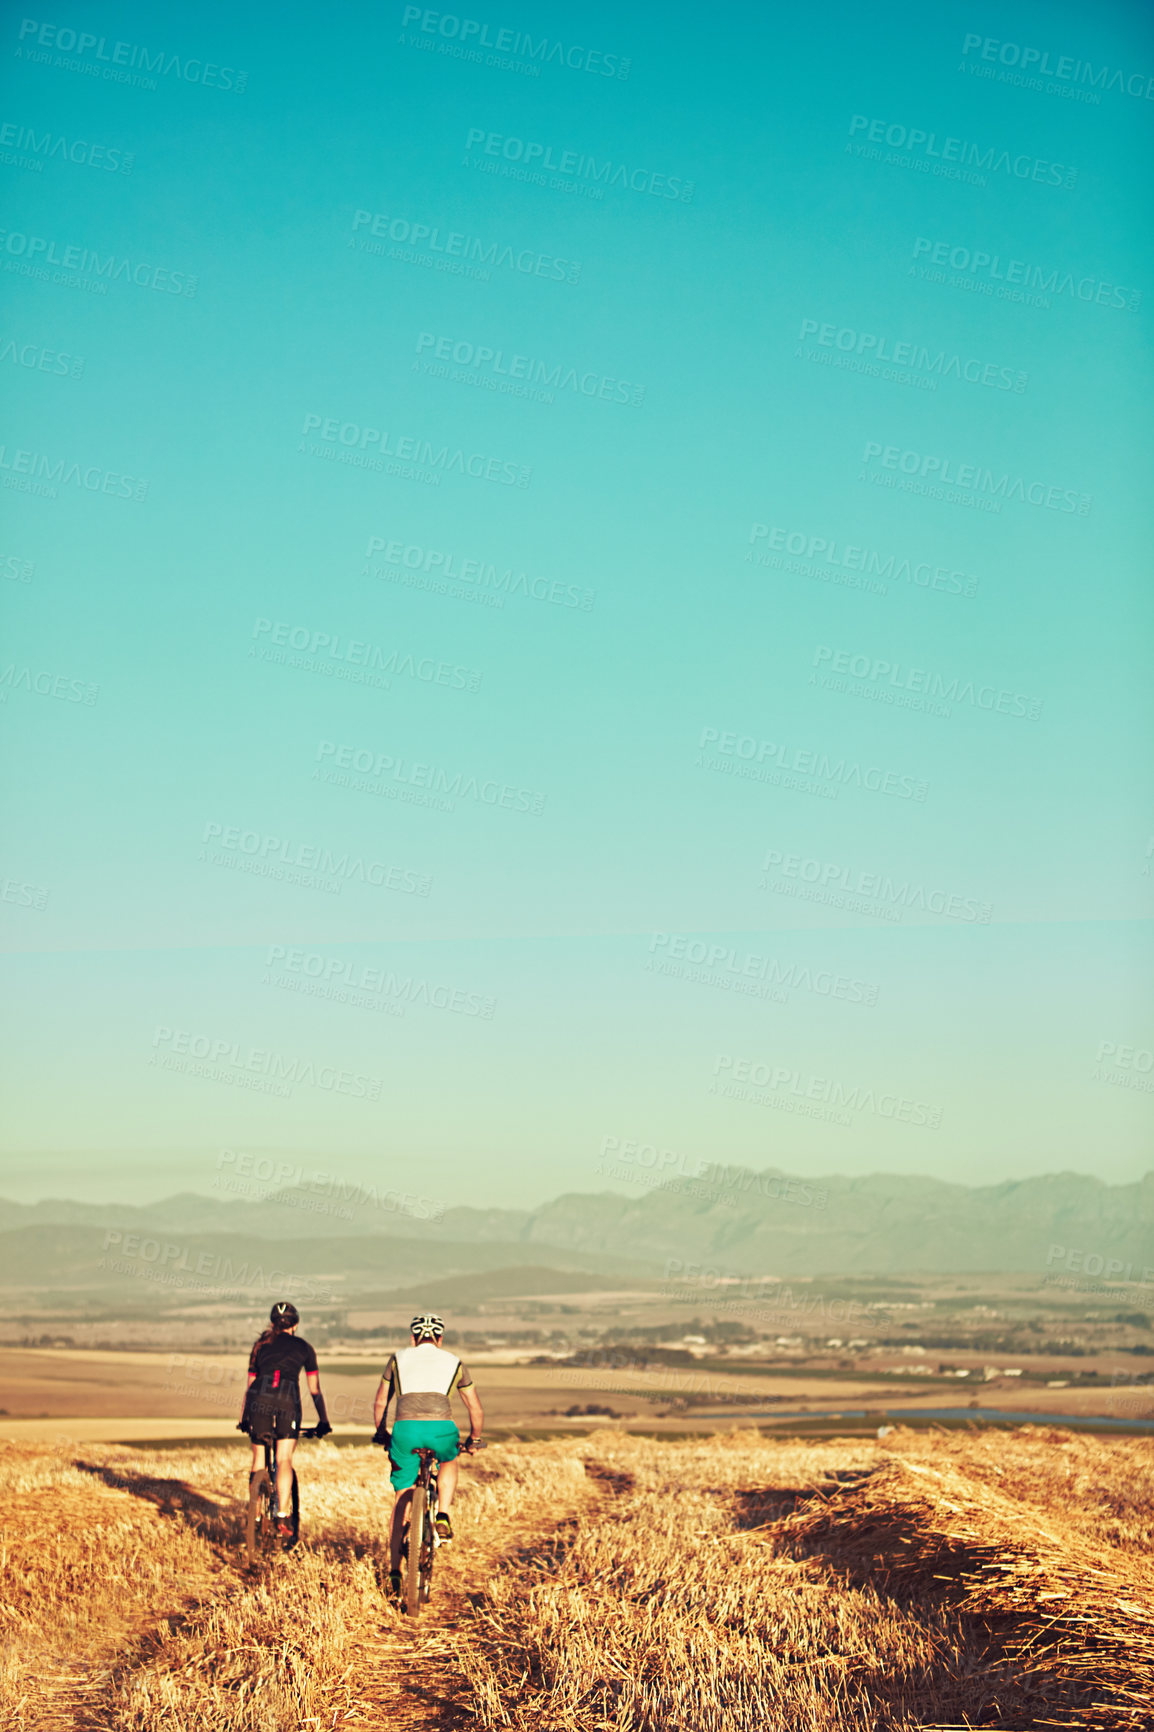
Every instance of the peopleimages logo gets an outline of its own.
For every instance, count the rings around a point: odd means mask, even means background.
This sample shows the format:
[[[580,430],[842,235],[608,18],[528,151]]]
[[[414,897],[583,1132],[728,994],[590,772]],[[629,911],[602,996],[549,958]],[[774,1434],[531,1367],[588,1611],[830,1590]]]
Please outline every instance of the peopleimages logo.
[[[351,1219],[356,1211],[368,1205],[391,1214],[403,1214],[436,1222],[445,1214],[444,1202],[394,1190],[384,1190],[319,1169],[308,1171],[300,1164],[252,1153],[224,1148],[218,1152],[213,1188],[227,1190],[283,1207],[321,1213],[339,1213],[340,1218]]]
[[[981,62],[1019,69],[1023,74],[1069,82],[1072,86],[1088,86],[1100,91],[1112,91],[1142,100],[1154,100],[1154,77],[1146,73],[1127,72],[1104,63],[1096,69],[1091,62],[1068,56],[1054,56],[1051,64],[1051,50],[1004,41],[969,32],[964,36],[962,55],[965,70],[979,70]]]
[[[391,578],[417,588],[446,588],[449,580],[476,586],[476,593],[486,601],[503,607],[505,597],[518,595],[560,607],[591,611],[596,597],[595,591],[554,579],[532,575],[479,558],[463,556],[452,550],[441,550],[372,535],[367,544],[365,559],[381,554],[386,565],[395,568],[395,577],[382,568],[363,567],[362,575]]]
[[[940,170],[948,174],[952,166],[956,171],[976,171],[979,176],[989,173],[1006,173],[1009,177],[1070,190],[1076,183],[1078,170],[1067,165],[993,146],[982,146],[969,140],[892,122],[856,114],[851,119],[848,137],[857,144],[884,145],[890,150],[904,152],[911,165]],[[846,145],[847,152],[855,152],[855,143]]]
[[[587,397],[618,404],[640,406],[645,399],[645,386],[595,372],[555,363],[484,344],[421,332],[416,341],[416,355],[430,354],[436,361],[451,362],[455,367],[470,369],[479,380],[493,388],[516,388],[517,382],[547,390],[568,390]]]
[[[47,887],[0,875],[0,901],[21,906],[33,908],[39,911],[46,909],[50,893]]]
[[[84,374],[85,360],[67,353],[62,353],[39,344],[23,342],[18,339],[0,337],[0,362],[9,361],[14,365],[63,377],[79,378]]]
[[[307,995],[314,986],[316,995],[346,1001],[350,996],[354,1005],[375,995],[399,1001],[402,1006],[424,1005],[455,1014],[491,1020],[497,1003],[494,997],[383,967],[373,967],[346,958],[275,944],[269,947],[265,967],[282,966],[289,975],[303,977],[299,983]],[[276,982],[266,973],[265,984],[290,984],[287,980]]]
[[[1115,1041],[1103,1040],[1099,1044],[1093,1078],[1115,1086],[1154,1094],[1154,1051]]]
[[[133,78],[134,71],[174,78],[187,83],[242,93],[247,85],[248,73],[228,66],[158,50],[122,40],[114,41],[109,52],[109,38],[26,18],[20,24],[18,38],[17,57],[81,71],[116,82],[140,84],[156,89],[154,80]],[[48,53],[34,53],[34,49],[55,50],[55,59]],[[72,62],[59,57],[76,55]]]
[[[193,1248],[118,1229],[106,1229],[102,1243],[102,1250],[115,1249],[124,1255],[100,1260],[98,1267],[147,1279],[155,1279],[161,1284],[224,1296],[230,1289],[248,1292],[255,1288],[268,1293],[288,1289],[296,1295],[325,1303],[330,1303],[335,1295],[294,1271],[271,1266],[268,1277],[260,1264],[252,1268],[246,1262],[236,1266],[230,1256],[206,1251],[197,1252]],[[225,1286],[183,1281],[180,1271],[211,1277]],[[184,1355],[170,1355],[169,1369],[184,1359]],[[142,1269],[138,1262],[122,1260],[139,1258],[147,1267]],[[189,1255],[196,1255],[195,1268],[189,1262]]]
[[[855,912],[858,899],[876,902],[884,917],[899,920],[903,910],[926,911],[961,921],[990,924],[992,909],[988,902],[920,884],[907,878],[898,880],[878,870],[864,871],[836,861],[825,861],[769,848],[762,861],[763,888],[841,907],[847,904]],[[769,883],[770,874],[787,882]],[[798,886],[811,886],[816,893],[809,893]]]
[[[795,1099],[799,1105],[814,1103],[843,1115],[837,1122],[849,1123],[848,1112],[857,1112],[936,1129],[942,1122],[942,1108],[891,1092],[879,1093],[871,1087],[845,1084],[835,1079],[804,1073],[788,1064],[771,1064],[729,1054],[719,1054],[715,1060],[710,1093],[751,1100],[758,1104],[771,1104],[774,1093]],[[762,1098],[754,1094],[756,1090],[764,1091]]]
[[[992,293],[994,283],[1046,295],[1066,294],[1076,301],[1135,312],[1141,306],[1142,294],[1140,290],[1117,285],[1091,274],[1080,276],[1069,270],[1035,264],[978,249],[925,237],[916,237],[912,255],[913,261],[924,260],[931,265],[970,275]]]
[[[415,5],[406,5],[402,17],[402,29],[414,24],[422,35],[440,39],[436,46],[445,52],[448,44],[459,44],[462,58],[486,60],[479,50],[487,50],[491,56],[509,55],[528,64],[524,69],[538,76],[540,64],[553,64],[580,72],[624,80],[628,78],[632,61],[617,55],[542,37],[534,40],[528,33],[450,14],[444,14]]]
[[[32,582],[35,575],[36,563],[18,554],[0,552],[0,581],[8,581],[26,583]]]
[[[407,677],[424,683],[473,692],[479,690],[483,677],[481,671],[427,657],[417,659],[410,653],[375,645],[368,641],[342,637],[339,633],[313,630],[306,626],[258,617],[254,623],[252,634],[254,641],[267,637],[271,645],[292,649],[310,658],[316,667],[344,665],[378,671],[382,675]],[[284,656],[267,655],[262,644],[258,659],[287,660]],[[387,689],[390,680],[386,679],[382,682]],[[254,647],[250,655],[258,653]]]
[[[43,280],[62,281],[61,272],[74,272],[85,279],[98,280],[100,292],[105,292],[104,284],[111,281],[127,281],[138,287],[193,298],[197,290],[197,277],[115,253],[103,255],[82,246],[60,243],[61,252],[55,239],[0,229],[0,246],[11,260],[22,260],[20,266],[5,261],[5,270],[18,270]],[[48,273],[50,265],[57,271],[54,280]]]
[[[863,461],[867,467],[877,462],[882,470],[894,472],[938,487],[953,486],[980,496],[989,496],[992,507],[998,509],[1002,500],[1016,500],[1037,507],[1085,516],[1092,510],[1093,496],[1068,488],[1004,472],[998,475],[991,469],[972,463],[957,463],[953,458],[923,453],[870,441],[864,446]]]
[[[811,785],[829,785],[828,797],[835,797],[839,786],[854,786],[887,796],[924,802],[929,790],[928,781],[841,756],[835,757],[815,749],[795,747],[704,726],[699,737],[695,766],[734,776],[789,787],[798,785],[798,778],[809,779],[801,784],[802,791],[810,791]],[[718,756],[706,757],[706,749],[713,746]]]
[[[1002,688],[997,688],[915,667],[905,668],[898,662],[819,644],[814,651],[811,665],[816,669],[827,666],[833,674],[850,676],[852,680],[886,687],[876,695],[894,701],[898,694],[914,694],[947,703],[967,703],[974,707],[1005,715],[1039,720],[1043,700]],[[820,676],[813,675],[810,682],[815,684]]]
[[[879,363],[887,363],[943,378],[949,378],[1020,394],[1027,390],[1028,376],[1024,371],[940,350],[936,352],[926,345],[907,340],[895,341],[889,337],[804,317],[799,330],[799,342],[814,339],[819,346]]]
[[[339,888],[346,883],[359,883],[403,894],[428,896],[432,882],[429,874],[351,853],[346,849],[338,853],[324,845],[297,842],[267,833],[207,820],[202,830],[200,861],[212,864],[250,861],[264,869],[257,875],[296,881],[292,873],[300,871],[313,875],[318,881],[305,887],[324,887],[325,877]]]
[[[394,434],[389,430],[310,413],[306,415],[301,431],[302,436],[316,432],[325,445],[298,447],[302,453],[322,456],[376,472],[386,469],[385,458],[392,458],[412,465],[423,474],[431,474],[439,484],[440,473],[457,472],[475,479],[524,488],[530,486],[532,467],[478,453],[469,453],[414,436]]]
[[[110,172],[130,173],[134,165],[134,154],[119,149],[77,138],[72,139],[46,131],[38,134],[34,127],[12,122],[2,122],[0,126],[0,145],[31,153],[34,158],[55,159]]]
[[[445,802],[450,811],[455,799],[468,799],[496,808],[539,815],[545,810],[546,793],[457,771],[450,771],[441,766],[325,739],[319,743],[315,755],[317,761],[333,760],[333,768],[315,770],[312,778],[352,787],[361,791],[388,791],[380,785],[391,781],[398,786],[398,792],[409,789],[426,791]],[[351,776],[337,773],[350,770],[357,773]]]
[[[153,1055],[148,1062],[158,1068],[182,1070],[214,1080],[236,1082],[235,1073],[255,1075],[281,1085],[284,1093],[299,1085],[376,1101],[381,1097],[382,1079],[299,1058],[289,1058],[271,1049],[245,1048],[239,1043],[159,1024],[153,1035]],[[181,1063],[181,1059],[199,1061],[201,1065]]]
[[[849,573],[858,573],[879,580],[878,587],[885,594],[884,585],[890,581],[909,583],[917,587],[970,597],[977,593],[978,577],[948,567],[882,553],[876,550],[838,540],[837,536],[813,534],[754,522],[748,535],[751,546],[765,540],[768,550]],[[746,553],[747,562],[762,562],[755,555]]]
[[[1079,1272],[1094,1277],[1101,1275],[1106,1282],[1117,1283],[1135,1280],[1139,1284],[1154,1285],[1154,1267],[1137,1265],[1117,1258],[1106,1258],[1098,1252],[1089,1252],[1083,1247],[1067,1248],[1064,1244],[1050,1243],[1046,1260],[1048,1266],[1054,1262],[1064,1260],[1067,1271],[1072,1273]],[[1133,1275],[1135,1268],[1142,1268],[1142,1273],[1137,1276]],[[1090,1262],[1097,1262],[1097,1269],[1089,1269]]]
[[[0,667],[0,702],[6,703],[9,691],[23,690],[32,694],[72,703],[80,703],[91,706],[97,702],[101,686],[65,674],[42,669],[36,671],[27,665],[19,667],[14,661]]]
[[[486,279],[488,271],[507,268],[519,274],[575,285],[580,279],[582,263],[506,243],[486,241],[462,232],[386,213],[357,209],[353,214],[352,230],[359,240],[348,243],[365,248],[365,238],[358,233],[364,227],[375,240],[393,242],[397,247],[411,249],[414,256],[431,265],[438,263],[449,269],[455,262],[480,267]],[[430,255],[426,261],[422,257],[425,250]]]
[[[0,470],[3,474],[2,486],[48,498],[56,498],[59,486],[74,486],[83,491],[140,502],[147,498],[150,482],[130,475],[34,451],[0,445]]]
[[[466,135],[466,163],[482,163],[486,157],[499,159],[509,164],[518,164],[524,170],[546,172],[570,177],[576,182],[591,182],[600,187],[610,187],[682,202],[693,202],[695,182],[607,158],[601,160],[577,151],[472,127]]]
[[[876,1005],[879,991],[877,983],[841,975],[829,969],[813,969],[802,963],[783,964],[779,959],[683,934],[655,932],[650,939],[650,956],[686,962],[694,966],[684,974],[691,979],[700,973],[706,984],[716,984],[716,974],[731,977],[739,989],[744,981],[764,982],[774,987],[809,991],[821,996],[872,1006]],[[668,972],[658,964],[646,963],[646,971]]]

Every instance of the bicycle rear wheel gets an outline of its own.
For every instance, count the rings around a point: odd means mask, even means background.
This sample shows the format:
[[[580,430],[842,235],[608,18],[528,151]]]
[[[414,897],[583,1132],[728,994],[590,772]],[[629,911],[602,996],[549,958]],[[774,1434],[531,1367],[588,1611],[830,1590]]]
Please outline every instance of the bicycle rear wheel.
[[[436,1487],[435,1481],[428,1500],[423,1527],[420,1556],[420,1596],[422,1603],[428,1603],[430,1597],[436,1547],[435,1526],[437,1507]]]
[[[405,1590],[405,1609],[408,1616],[416,1617],[419,1613],[421,1601],[421,1583],[422,1563],[427,1515],[426,1492],[424,1486],[418,1485],[413,1488],[409,1514]]]
[[[251,1481],[246,1524],[246,1544],[249,1563],[255,1562],[258,1556],[270,1551],[274,1543],[274,1494],[273,1485],[267,1473],[262,1471]]]

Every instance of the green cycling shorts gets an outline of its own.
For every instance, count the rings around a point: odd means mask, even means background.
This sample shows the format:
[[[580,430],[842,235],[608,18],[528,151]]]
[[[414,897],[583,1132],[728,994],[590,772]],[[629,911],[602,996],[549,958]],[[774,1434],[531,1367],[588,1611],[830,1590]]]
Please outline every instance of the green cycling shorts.
[[[460,1450],[460,1439],[456,1424],[451,1421],[412,1420],[395,1422],[392,1428],[389,1454],[392,1467],[390,1478],[393,1488],[398,1491],[411,1488],[416,1482],[420,1467],[419,1457],[413,1452],[416,1448],[429,1448],[435,1451],[438,1461],[442,1463],[456,1459]]]

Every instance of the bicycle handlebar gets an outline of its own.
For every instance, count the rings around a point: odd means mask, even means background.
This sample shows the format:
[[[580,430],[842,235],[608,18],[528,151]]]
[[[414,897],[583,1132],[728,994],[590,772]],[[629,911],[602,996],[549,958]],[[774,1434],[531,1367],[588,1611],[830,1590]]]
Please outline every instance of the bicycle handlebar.
[[[439,1459],[435,1450],[426,1446],[416,1446],[409,1451],[423,1462],[431,1463]],[[475,1440],[470,1447],[467,1441],[463,1447],[466,1453],[476,1453],[488,1447],[486,1443],[480,1440]]]

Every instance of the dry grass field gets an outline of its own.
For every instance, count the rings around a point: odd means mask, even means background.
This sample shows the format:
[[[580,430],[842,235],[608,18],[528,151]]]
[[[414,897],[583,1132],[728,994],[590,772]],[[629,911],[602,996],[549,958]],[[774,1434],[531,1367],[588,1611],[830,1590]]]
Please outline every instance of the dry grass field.
[[[0,1660],[0,1732],[240,1732],[477,1726],[531,1732],[814,1732],[957,1726],[1131,1729],[1154,1726],[1154,1457],[1146,1441],[1099,1439],[1040,1428],[1013,1434],[914,1434],[806,1445],[741,1432],[676,1442],[609,1433],[548,1443],[496,1445],[464,1469],[455,1543],[440,1552],[432,1606],[410,1623],[389,1606],[380,1590],[386,1486],[382,1453],[363,1446],[301,1445],[303,1540],[296,1551],[248,1571],[240,1539],[248,1454],[236,1445],[152,1451],[105,1444],[0,1446],[0,1553],[4,1582]]]

